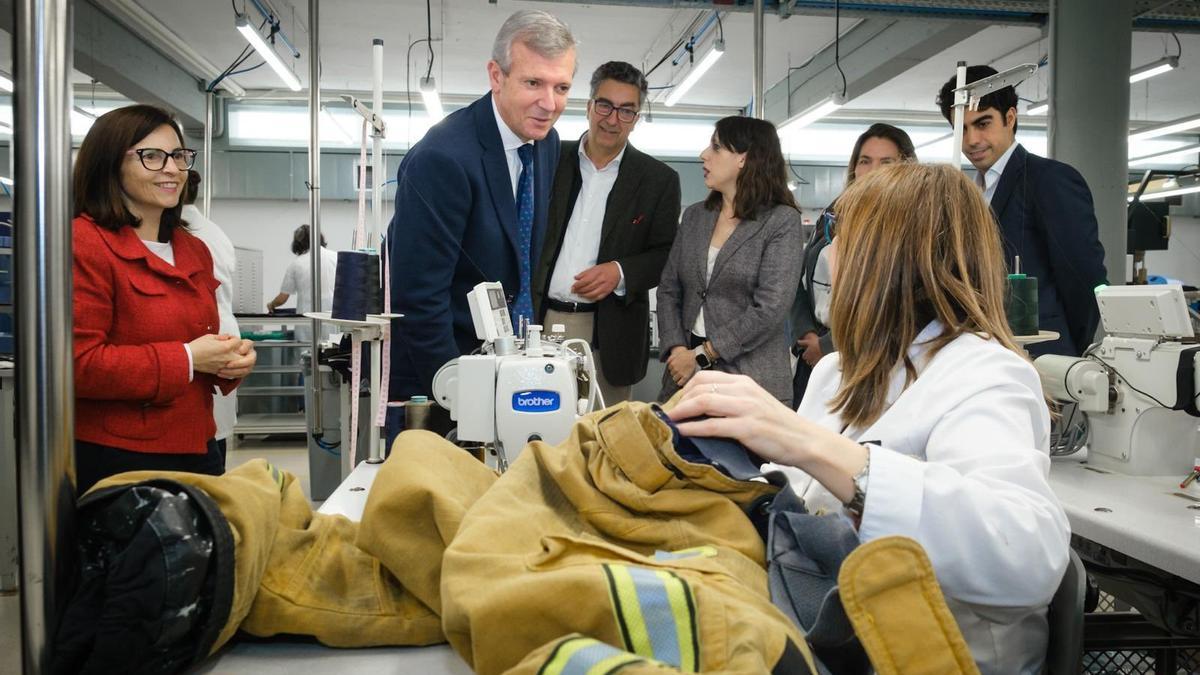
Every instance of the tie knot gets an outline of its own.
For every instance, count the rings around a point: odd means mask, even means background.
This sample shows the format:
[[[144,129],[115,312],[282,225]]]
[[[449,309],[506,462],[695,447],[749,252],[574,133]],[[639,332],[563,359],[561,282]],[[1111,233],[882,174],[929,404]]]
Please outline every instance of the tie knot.
[[[523,166],[528,167],[532,164],[533,154],[533,144],[529,143],[525,143],[518,148],[518,154]]]

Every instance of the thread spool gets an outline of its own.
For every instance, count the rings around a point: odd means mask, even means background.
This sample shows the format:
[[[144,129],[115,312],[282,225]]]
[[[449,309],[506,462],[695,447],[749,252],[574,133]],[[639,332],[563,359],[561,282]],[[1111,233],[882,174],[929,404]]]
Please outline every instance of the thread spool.
[[[331,315],[333,319],[364,321],[367,314],[379,314],[382,308],[382,288],[380,284],[379,259],[377,254],[361,251],[339,251]]]
[[[427,429],[432,408],[432,404],[426,396],[413,396],[405,405],[405,420],[404,427],[406,430],[413,429]]]
[[[1037,278],[1018,273],[1008,274],[1005,296],[1005,312],[1012,333],[1019,336],[1034,335],[1039,334],[1038,309],[1038,297]]]

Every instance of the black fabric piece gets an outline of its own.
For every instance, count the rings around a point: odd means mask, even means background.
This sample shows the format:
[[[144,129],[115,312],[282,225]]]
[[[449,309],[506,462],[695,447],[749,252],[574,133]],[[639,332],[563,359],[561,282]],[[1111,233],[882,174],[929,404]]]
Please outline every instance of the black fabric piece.
[[[771,675],[814,675],[808,665],[798,647],[790,640],[788,640],[783,653],[771,671]]]
[[[224,471],[224,458],[216,441],[212,439],[208,441],[205,454],[188,454],[171,452],[151,453],[137,452],[75,439],[76,494],[81,495],[102,479],[124,472],[148,470],[153,471],[177,471],[210,475],[222,475]]]
[[[682,436],[675,425],[659,406],[653,405],[654,412],[672,431],[672,443],[681,458],[692,463],[714,466],[723,473],[736,480],[748,480],[752,478],[764,477],[773,484],[781,487],[787,480],[778,472],[762,473],[761,466],[767,462],[741,444],[731,439],[720,438],[686,437]]]
[[[78,562],[76,590],[66,606],[54,648],[52,673],[178,673],[205,659],[231,612],[234,580],[233,534],[216,504],[199,489],[164,479],[103,489],[83,498],[78,505]]]

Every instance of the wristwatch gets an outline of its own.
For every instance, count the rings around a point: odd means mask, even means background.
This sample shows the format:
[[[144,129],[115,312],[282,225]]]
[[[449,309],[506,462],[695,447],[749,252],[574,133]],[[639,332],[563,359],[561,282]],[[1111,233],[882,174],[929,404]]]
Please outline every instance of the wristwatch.
[[[700,350],[695,353],[695,357],[698,367],[702,370],[712,369],[713,362],[703,350]]]
[[[845,509],[855,517],[861,519],[864,510],[866,493],[868,484],[870,463],[870,446],[864,443],[863,445],[867,450],[867,457],[863,467],[859,472],[852,477],[854,492],[850,500],[844,504]]]

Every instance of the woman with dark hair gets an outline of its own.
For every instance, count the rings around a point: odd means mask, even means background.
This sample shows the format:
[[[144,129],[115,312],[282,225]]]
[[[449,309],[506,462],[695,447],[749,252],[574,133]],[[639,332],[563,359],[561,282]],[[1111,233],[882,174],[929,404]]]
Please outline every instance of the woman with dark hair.
[[[184,147],[182,131],[167,112],[151,106],[137,105],[114,110],[97,119],[82,143],[74,171],[74,335],[76,483],[79,494],[104,477],[130,470],[172,470],[219,475],[224,472],[223,460],[214,440],[213,391],[229,392],[250,372],[257,358],[251,343],[236,336],[220,334],[212,259],[206,245],[184,229],[180,198],[197,152]]]
[[[287,302],[292,295],[296,295],[296,314],[301,315],[314,310],[311,294],[312,280],[310,232],[309,224],[299,226],[294,232],[291,250],[296,257],[288,267],[281,283],[281,290],[267,305],[268,312],[273,313],[276,308]],[[326,240],[322,234],[320,244],[322,291],[322,310],[327,311],[332,307],[334,286],[337,266],[337,254],[326,248]],[[304,324],[296,326],[295,335],[297,340],[305,342],[310,341],[310,328]],[[331,337],[339,333],[336,328],[327,323],[327,335]]]
[[[800,215],[787,184],[788,172],[775,127],[765,121],[744,117],[728,117],[718,121],[709,146],[701,153],[705,183],[711,191],[706,200],[686,208],[658,287],[657,310],[662,358],[667,364],[660,398],[667,399],[699,370],[711,369],[748,375],[785,403],[791,400],[790,372],[785,321],[799,281],[798,260],[802,246]]]
[[[836,201],[824,210],[817,222],[804,248],[800,284],[792,308],[791,326],[793,338],[793,352],[798,358],[793,379],[793,403],[798,404],[803,397],[812,369],[823,356],[833,352],[835,348],[829,328],[830,272],[827,247],[834,237],[836,220]],[[915,162],[917,158],[913,144],[906,132],[889,124],[875,123],[859,136],[854,146],[846,172],[846,187],[878,168],[901,162]]]
[[[779,464],[810,512],[844,513],[855,523],[860,543],[895,535],[913,538],[924,548],[945,598],[982,673],[1043,673],[1048,634],[1047,607],[1068,565],[1070,530],[1064,511],[1048,483],[1050,416],[1037,371],[1015,343],[1004,311],[1006,272],[999,229],[981,191],[955,166],[902,164],[857,180],[839,199],[839,231],[835,241],[832,330],[840,350],[815,367],[810,386],[796,412],[744,377],[705,372],[690,381],[670,415],[682,435],[733,438],[767,461]]]

